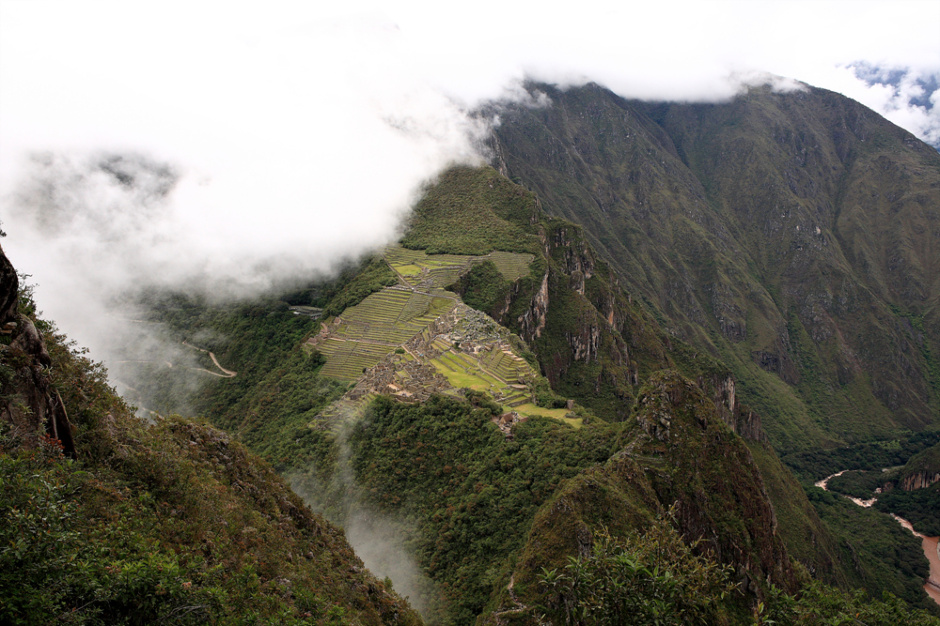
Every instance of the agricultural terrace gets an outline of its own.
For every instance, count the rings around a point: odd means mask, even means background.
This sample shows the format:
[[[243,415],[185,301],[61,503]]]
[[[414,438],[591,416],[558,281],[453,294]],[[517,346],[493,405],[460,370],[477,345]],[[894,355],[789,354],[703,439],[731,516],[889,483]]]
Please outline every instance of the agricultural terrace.
[[[425,251],[389,246],[383,255],[401,282],[370,295],[357,305],[346,309],[309,342],[327,358],[322,375],[346,382],[359,381],[359,390],[321,414],[331,423],[360,409],[362,389],[370,390],[368,394],[393,392],[402,397],[422,397],[433,391],[459,394],[459,390],[467,388],[487,393],[507,411],[515,411],[523,415],[552,417],[580,427],[580,419],[568,417],[568,410],[542,408],[534,403],[531,388],[540,376],[525,360],[514,354],[507,338],[510,333],[484,314],[464,305],[456,295],[442,288],[454,282],[475,263],[490,260],[506,279],[514,281],[528,274],[533,254],[497,251],[479,256],[443,254],[428,255]],[[407,363],[417,360],[447,379],[443,389],[426,374],[409,376]]]
[[[433,293],[418,292],[402,286],[396,286],[384,289],[369,296],[359,304],[348,309],[330,325],[328,335],[315,338],[312,342],[327,359],[323,369],[323,375],[343,381],[351,382],[360,377],[365,370],[374,366],[387,355],[422,331],[432,322],[452,309],[456,302],[456,295],[436,289]]]
[[[430,361],[437,371],[445,377],[455,389],[467,388],[487,393],[507,411],[515,411],[521,415],[549,417],[562,420],[578,428],[581,424],[581,419],[568,417],[568,409],[548,409],[534,404],[530,386],[541,376],[525,361],[499,342],[486,345],[477,344],[466,350],[467,345],[438,336],[433,343],[433,347],[438,354]]]
[[[514,281],[528,274],[530,264],[534,258],[533,254],[496,251],[480,256],[441,254],[428,255],[424,250],[410,250],[397,245],[388,247],[384,254],[386,261],[405,283],[412,287],[433,288],[443,288],[452,284],[475,263],[491,260],[503,276],[510,281]]]

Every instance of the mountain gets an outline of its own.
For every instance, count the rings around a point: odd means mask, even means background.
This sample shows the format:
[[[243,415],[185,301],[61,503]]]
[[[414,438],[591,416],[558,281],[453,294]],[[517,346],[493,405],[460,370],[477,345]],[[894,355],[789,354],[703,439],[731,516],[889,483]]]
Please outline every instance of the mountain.
[[[539,194],[546,212],[578,223],[627,291],[644,301],[670,332],[729,365],[739,383],[739,393],[761,412],[769,438],[780,451],[792,451],[851,443],[935,425],[938,417],[940,312],[940,154],[857,103],[833,93],[809,87],[783,94],[761,86],[723,104],[651,103],[625,100],[596,85],[564,90],[534,83],[528,89],[548,95],[545,106],[501,105],[493,149],[501,172]]]
[[[0,622],[7,624],[207,624],[309,623],[420,624],[419,616],[395,593],[365,570],[339,529],[312,513],[267,464],[224,433],[203,424],[172,417],[150,423],[140,420],[108,385],[102,367],[88,360],[46,321],[38,318],[29,287],[20,286],[15,271],[0,249],[0,325],[0,521]]]
[[[840,534],[825,521],[767,441],[760,415],[741,402],[731,369],[662,329],[656,317],[621,287],[614,271],[595,253],[579,225],[547,215],[539,197],[489,168],[451,168],[425,189],[402,240],[328,284],[316,284],[269,301],[216,306],[177,296],[148,295],[153,320],[170,323],[181,339],[211,351],[237,377],[206,377],[194,408],[268,458],[314,508],[352,532],[353,545],[382,576],[397,559],[413,558],[419,575],[391,576],[432,623],[531,622],[546,610],[558,624],[577,600],[561,577],[552,592],[543,572],[565,575],[568,557],[588,557],[601,544],[647,559],[659,541],[669,545],[669,576],[701,589],[697,597],[674,595],[668,606],[712,622],[746,622],[759,602],[770,603],[772,590],[808,593],[806,571],[830,584],[892,591],[918,603],[924,566],[915,540],[882,515],[869,524],[877,538]],[[667,583],[653,581],[641,597],[648,609]],[[899,576],[893,558],[909,558],[916,570]],[[173,398],[157,392],[151,398],[171,407]]]
[[[194,359],[169,363],[144,354],[124,381],[129,396],[154,423],[137,421],[105,385],[103,374],[36,325],[64,379],[57,389],[65,414],[56,422],[55,403],[32,428],[50,429],[55,469],[97,486],[68,506],[82,525],[62,520],[55,532],[82,530],[99,545],[110,546],[101,511],[122,502],[143,528],[114,531],[120,563],[95,561],[93,582],[139,561],[142,546],[157,546],[158,564],[180,574],[155,586],[186,602],[191,589],[215,599],[186,604],[214,610],[217,622],[276,621],[280,613],[299,623],[416,621],[390,585],[433,624],[808,623],[935,624],[940,611],[922,592],[928,566],[917,540],[888,516],[811,485],[859,456],[904,462],[935,444],[935,256],[931,256],[936,164],[917,142],[847,100],[812,90],[781,95],[759,89],[723,105],[673,105],[627,102],[594,85],[566,91],[532,85],[549,95],[545,107],[496,104],[501,120],[493,145],[496,167],[452,167],[424,188],[399,241],[324,280],[250,301],[218,303],[176,292],[137,293],[142,320],[161,324],[173,341],[184,342]],[[10,477],[29,486],[4,512],[11,518],[40,486],[20,459],[38,445],[3,448]],[[17,361],[7,361],[8,421],[20,429],[32,387],[14,378]],[[902,273],[879,238],[866,233],[877,228],[908,238],[893,257],[917,270]],[[265,459],[317,513],[310,513],[242,444]],[[119,598],[133,597],[143,576],[128,574]],[[157,602],[156,616],[179,616],[178,604]],[[60,581],[47,568],[30,590]],[[175,411],[205,417],[213,427],[172,416]],[[67,570],[63,607],[79,580]],[[213,573],[231,564],[236,575],[213,580]],[[894,208],[910,220],[879,221]],[[874,188],[877,203],[856,209]]]

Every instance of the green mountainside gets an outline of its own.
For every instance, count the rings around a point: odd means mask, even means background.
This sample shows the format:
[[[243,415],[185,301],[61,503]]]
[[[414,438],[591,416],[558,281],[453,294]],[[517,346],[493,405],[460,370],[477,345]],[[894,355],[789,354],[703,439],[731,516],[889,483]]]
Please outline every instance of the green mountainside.
[[[340,530],[314,514],[268,465],[227,434],[207,425],[172,416],[149,423],[138,419],[107,383],[103,367],[90,361],[36,313],[28,288],[17,291],[17,276],[0,249],[0,295],[4,303],[0,321],[7,332],[0,338],[0,539],[0,622],[7,624],[418,624],[421,618],[402,599],[364,569]]]
[[[420,201],[402,246],[392,246],[330,284],[316,285],[268,302],[210,306],[191,299],[150,295],[152,318],[169,323],[179,337],[210,350],[237,377],[208,377],[192,407],[266,457],[315,508],[348,529],[375,518],[421,571],[414,581],[395,580],[431,623],[534,623],[548,614],[556,624],[572,618],[564,607],[583,602],[616,603],[612,595],[582,600],[567,582],[568,558],[587,558],[597,546],[649,559],[661,541],[669,545],[669,577],[645,578],[633,595],[643,611],[660,611],[678,624],[689,611],[709,623],[747,623],[758,609],[780,615],[819,615],[817,603],[828,597],[830,616],[866,602],[808,582],[810,577],[847,588],[864,588],[879,596],[885,589],[921,605],[920,578],[927,566],[915,558],[915,574],[904,579],[877,542],[841,536],[820,517],[807,495],[767,442],[759,415],[740,402],[731,370],[663,330],[655,318],[619,286],[612,270],[596,256],[579,226],[544,214],[539,198],[490,169],[462,167],[445,172]],[[700,586],[695,599],[678,591],[662,600],[673,581]],[[461,227],[461,212],[490,227],[476,234]],[[917,551],[913,537],[892,537],[886,545]],[[909,607],[878,605],[881,617]],[[294,313],[322,308],[321,320]],[[382,575],[392,555],[371,564]],[[167,408],[174,404],[170,393],[161,395]]]
[[[38,615],[58,615],[87,601],[84,623],[169,623],[704,624],[940,624],[940,609],[922,593],[928,566],[917,540],[887,516],[811,484],[838,471],[908,464],[914,477],[933,469],[937,407],[937,160],[912,139],[845,99],[817,90],[778,95],[762,89],[724,105],[660,105],[625,101],[596,86],[562,91],[539,85],[552,101],[539,109],[502,105],[494,148],[497,167],[452,167],[424,189],[401,240],[324,281],[250,301],[220,304],[177,293],[139,293],[144,319],[187,347],[191,362],[140,359],[123,382],[143,421],[109,390],[100,368],[79,357],[49,325],[3,338],[2,516],[6,524],[0,556],[32,578],[0,577],[0,609],[18,611],[10,598],[27,598]],[[23,363],[17,345],[43,333],[50,348],[45,368]],[[24,523],[46,530],[22,541]],[[170,414],[202,416],[209,426]]]
[[[529,87],[546,93],[552,102],[542,107],[501,106],[494,151],[500,171],[539,194],[547,213],[577,222],[629,292],[646,303],[670,331],[729,365],[747,401],[761,412],[769,438],[779,450],[791,451],[887,437],[905,429],[920,430],[938,423],[940,325],[940,154],[848,98],[814,88],[780,94],[758,87],[726,104],[655,104],[625,100],[596,85],[562,90],[543,85]]]

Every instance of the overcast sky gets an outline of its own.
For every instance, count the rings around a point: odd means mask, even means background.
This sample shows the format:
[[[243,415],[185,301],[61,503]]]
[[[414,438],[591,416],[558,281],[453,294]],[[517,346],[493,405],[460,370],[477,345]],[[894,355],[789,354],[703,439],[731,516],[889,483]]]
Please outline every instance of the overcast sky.
[[[916,105],[940,100],[917,86],[940,78],[940,4],[937,0],[831,1],[576,2],[555,10],[550,2],[337,2],[325,9],[315,2],[121,2],[0,0],[0,219],[9,236],[1,243],[17,267],[38,281],[40,306],[81,342],[95,347],[95,335],[85,327],[101,310],[75,311],[91,292],[99,304],[133,285],[190,281],[212,291],[224,282],[233,288],[258,289],[281,277],[328,269],[335,259],[392,241],[419,185],[450,162],[475,160],[477,140],[487,131],[465,114],[485,99],[512,96],[524,76],[566,84],[596,81],[627,97],[694,100],[731,98],[742,82],[768,72],[839,91],[868,105],[922,138],[940,142],[940,108]],[[890,71],[895,85],[870,84],[858,78],[858,66]]]

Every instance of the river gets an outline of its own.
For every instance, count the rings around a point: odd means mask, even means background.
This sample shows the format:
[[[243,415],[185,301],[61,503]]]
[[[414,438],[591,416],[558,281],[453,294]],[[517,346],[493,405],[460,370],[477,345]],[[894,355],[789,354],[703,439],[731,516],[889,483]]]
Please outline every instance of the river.
[[[940,605],[940,544],[940,537],[928,537],[914,530],[910,522],[896,515],[890,515],[905,528],[921,539],[923,551],[929,563],[929,575],[923,589],[933,601]],[[841,475],[849,470],[843,470],[815,483],[816,486],[828,491],[828,483],[831,479]],[[863,500],[858,498],[848,497],[856,504],[863,507],[871,507],[877,499]]]

